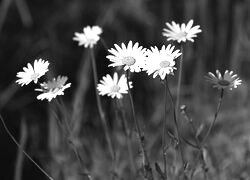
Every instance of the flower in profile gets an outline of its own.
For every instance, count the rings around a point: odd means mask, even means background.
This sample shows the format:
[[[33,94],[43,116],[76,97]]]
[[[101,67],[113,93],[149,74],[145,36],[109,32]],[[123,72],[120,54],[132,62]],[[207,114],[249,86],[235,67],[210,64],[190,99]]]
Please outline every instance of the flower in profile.
[[[132,40],[131,42],[130,40],[127,46],[123,43],[122,43],[120,48],[117,44],[114,45],[116,49],[110,48],[112,49],[108,50],[112,55],[105,56],[113,63],[108,66],[116,67],[114,66],[124,66],[124,71],[129,70],[132,72],[140,72],[142,67],[144,67],[145,63],[146,56],[145,51],[146,53],[146,49],[141,46],[140,47],[137,41],[133,46]]]
[[[48,70],[49,62],[41,59],[34,61],[33,66],[29,63],[28,62],[27,67],[24,67],[22,72],[18,72],[16,76],[21,79],[16,80],[16,83],[20,84],[21,86],[26,85],[27,85],[31,82],[34,81],[34,83],[37,83],[39,78],[45,74]]]
[[[46,100],[50,101],[54,98],[59,95],[64,95],[64,90],[70,87],[71,85],[71,83],[66,83],[68,79],[66,76],[58,76],[57,78],[53,78],[51,81],[45,82],[40,84],[41,87],[38,89],[34,89],[37,91],[39,91],[43,93],[37,96],[38,101],[39,100],[41,100],[48,99]]]
[[[97,43],[100,38],[100,34],[102,33],[102,29],[98,26],[94,26],[92,27],[88,26],[84,28],[83,29],[83,33],[79,33],[77,32],[75,33],[75,37],[73,37],[73,40],[78,41],[79,46],[85,45],[83,46],[86,48],[88,47],[93,48],[93,46]]]
[[[172,41],[176,41],[179,43],[183,41],[184,42],[189,41],[194,42],[193,38],[198,36],[196,34],[202,32],[199,25],[192,27],[193,23],[193,20],[190,20],[187,24],[187,25],[183,23],[181,25],[176,23],[173,21],[172,20],[172,24],[166,23],[167,28],[164,28],[163,31],[163,36],[165,36],[167,37],[167,41],[174,40]]]
[[[237,88],[238,85],[241,85],[242,81],[243,80],[240,80],[237,74],[233,74],[233,71],[229,71],[227,70],[225,71],[223,77],[222,74],[218,71],[220,70],[216,70],[216,75],[210,72],[209,72],[207,76],[205,77],[208,82],[211,83],[214,88],[223,89],[227,89],[232,90],[233,88]]]
[[[146,63],[143,69],[149,75],[153,74],[153,78],[155,78],[158,74],[163,81],[168,73],[173,75],[173,71],[176,69],[174,60],[180,56],[181,55],[180,50],[176,50],[174,51],[175,46],[168,45],[166,48],[164,44],[160,50],[159,51],[157,47],[151,47],[151,49],[148,49],[146,53],[147,55]]]
[[[99,90],[99,95],[105,96],[103,95],[111,96],[112,98],[116,98],[115,97],[119,99],[123,97],[122,93],[123,94],[127,94],[128,92],[127,80],[124,73],[120,78],[118,78],[118,74],[115,72],[113,76],[113,79],[108,73],[105,77],[104,75],[103,78],[97,86],[98,92]],[[132,82],[129,81],[129,85],[131,89],[132,87]]]

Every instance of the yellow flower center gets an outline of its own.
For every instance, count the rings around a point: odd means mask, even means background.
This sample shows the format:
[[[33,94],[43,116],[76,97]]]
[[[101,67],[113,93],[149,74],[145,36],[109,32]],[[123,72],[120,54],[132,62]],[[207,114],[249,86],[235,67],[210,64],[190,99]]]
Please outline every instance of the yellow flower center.
[[[122,63],[126,65],[131,66],[134,64],[135,64],[136,61],[135,58],[134,58],[130,56],[126,56],[128,57],[124,57],[122,60]]]
[[[177,39],[185,38],[187,36],[187,32],[181,32],[177,34],[176,35]]]
[[[170,66],[170,62],[165,60],[160,62],[160,66],[161,68],[165,68]]]
[[[113,85],[110,89],[110,91],[116,93],[114,92],[119,92],[120,88],[121,87],[117,85]]]
[[[224,86],[229,86],[230,84],[230,82],[226,80],[222,79],[223,80],[219,80],[218,83],[219,85]]]
[[[34,81],[38,81],[37,80],[39,77],[39,73],[36,73],[32,74],[30,78]]]

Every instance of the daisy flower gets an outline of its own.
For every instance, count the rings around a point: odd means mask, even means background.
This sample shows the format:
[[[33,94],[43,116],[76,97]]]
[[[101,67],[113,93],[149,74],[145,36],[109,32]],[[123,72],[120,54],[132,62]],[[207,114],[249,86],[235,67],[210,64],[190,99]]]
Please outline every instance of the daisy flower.
[[[199,25],[192,27],[193,23],[193,20],[190,20],[186,25],[183,23],[180,25],[172,21],[172,24],[166,23],[167,28],[164,28],[163,31],[163,36],[165,36],[167,37],[167,41],[174,40],[172,41],[176,41],[179,43],[183,41],[184,42],[189,41],[194,42],[193,38],[198,36],[195,34],[202,32]]]
[[[123,94],[127,94],[128,92],[127,80],[125,74],[124,74],[119,78],[118,79],[118,74],[115,72],[113,76],[113,79],[108,73],[105,77],[104,75],[103,78],[97,86],[98,92],[99,90],[99,95],[105,96],[103,95],[111,96],[112,98],[116,98],[115,97],[119,99],[123,97],[122,93]],[[132,82],[129,81],[129,85],[131,89],[132,87]]]
[[[46,100],[50,101],[54,98],[59,95],[64,95],[64,90],[70,87],[71,85],[71,83],[67,83],[66,85],[66,81],[69,79],[65,76],[58,76],[57,78],[53,78],[52,81],[45,82],[40,84],[41,88],[39,89],[35,89],[35,91],[39,91],[43,93],[37,96],[38,101],[39,100],[41,100],[48,99]]]
[[[85,45],[83,46],[86,48],[88,47],[93,48],[93,46],[97,43],[100,38],[100,34],[102,33],[102,29],[98,26],[94,26],[92,27],[88,26],[84,28],[83,29],[83,33],[79,33],[77,32],[75,33],[75,37],[73,37],[73,40],[78,41],[79,46]]]
[[[211,83],[214,88],[223,89],[227,89],[232,90],[233,88],[237,88],[238,85],[241,85],[242,81],[243,80],[240,80],[237,74],[233,74],[233,71],[229,71],[227,70],[225,71],[223,77],[222,74],[218,71],[220,70],[216,70],[216,75],[210,72],[209,72],[207,76],[205,77],[208,82]]]
[[[163,81],[168,73],[173,75],[173,71],[177,68],[175,66],[174,68],[175,62],[174,60],[180,56],[181,55],[180,50],[176,50],[174,51],[175,46],[168,45],[166,48],[164,44],[160,50],[159,51],[157,47],[151,47],[151,49],[148,49],[146,53],[147,55],[146,63],[144,68],[142,69],[149,75],[153,74],[153,78],[155,78],[158,74]]]
[[[139,45],[137,42],[133,45],[132,41],[129,41],[128,45],[127,46],[123,43],[122,43],[120,48],[117,44],[114,45],[116,49],[110,48],[112,49],[108,50],[112,55],[105,56],[113,63],[108,66],[116,67],[114,66],[124,66],[124,71],[129,70],[132,72],[140,72],[145,63],[146,56],[145,51],[146,53],[146,49]]]
[[[16,80],[16,83],[20,84],[21,86],[26,85],[27,85],[31,82],[34,81],[34,83],[37,83],[39,78],[45,74],[48,70],[49,62],[41,59],[34,61],[33,66],[29,63],[28,62],[27,67],[24,67],[22,72],[18,72],[16,76],[21,79]]]

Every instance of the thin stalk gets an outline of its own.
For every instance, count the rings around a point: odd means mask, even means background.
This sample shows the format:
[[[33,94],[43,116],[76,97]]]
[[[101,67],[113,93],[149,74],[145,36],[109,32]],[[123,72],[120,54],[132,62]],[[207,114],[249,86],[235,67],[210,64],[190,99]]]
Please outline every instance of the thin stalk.
[[[139,136],[139,141],[145,160],[144,171],[145,169],[144,176],[149,180],[153,180],[153,176],[152,169],[150,165],[149,159],[147,153],[145,146],[145,141],[144,137],[140,128],[140,126],[135,114],[135,110],[133,100],[131,93],[129,82],[129,70],[127,70],[126,73],[127,83],[128,89],[129,101],[132,112],[133,119]]]
[[[95,88],[97,104],[98,109],[101,120],[102,125],[104,129],[105,137],[108,144],[109,151],[112,158],[113,164],[115,161],[115,157],[114,150],[112,144],[110,132],[108,127],[106,118],[104,112],[102,108],[100,97],[99,95],[96,87],[98,82],[97,71],[95,59],[93,48],[90,48],[90,55],[92,63],[93,76],[94,78]]]
[[[195,126],[193,122],[193,120],[190,116],[186,110],[186,106],[183,110],[182,108],[182,113],[185,119],[186,119],[192,130],[192,133],[196,142],[196,144],[199,148],[200,150],[201,146],[199,139],[196,137],[196,131],[197,131]]]
[[[214,126],[217,119],[217,118],[221,105],[224,94],[224,90],[222,87],[220,94],[220,96],[218,102],[216,111],[214,115],[214,118],[207,132],[202,141],[202,143],[204,143],[208,137],[211,132],[211,131]]]
[[[15,167],[14,180],[21,180],[22,175],[23,163],[24,158],[24,154],[23,154],[21,149],[18,149],[17,158],[15,165]],[[20,145],[23,150],[26,145],[28,134],[27,130],[27,126],[25,118],[24,117],[21,121],[20,139]]]
[[[65,126],[66,131],[65,135],[66,133],[66,138],[68,138],[67,141],[70,146],[71,146],[74,153],[80,165],[84,170],[85,168],[85,167],[82,159],[78,149],[75,145],[71,138],[72,138],[72,131],[68,121],[67,120],[66,116],[67,118],[66,110],[65,106],[61,99],[59,97],[59,101],[58,99],[55,99],[55,101],[57,105],[59,110],[61,110],[62,113],[64,113],[63,116],[63,122],[61,122],[65,124],[61,124]]]
[[[166,134],[167,118],[167,83],[168,82],[164,81],[164,113],[163,126],[162,141],[162,151],[163,155],[164,171],[164,178],[166,177],[167,179],[167,166],[166,168],[167,164],[166,166],[167,159],[166,154]]]
[[[178,72],[178,76],[177,91],[177,96],[175,109],[176,111],[176,116],[177,120],[179,119],[180,109],[180,105],[181,87],[182,79],[183,63],[183,47],[181,44],[181,53],[182,53],[180,58]]]
[[[133,156],[131,143],[130,136],[128,132],[128,126],[124,112],[124,107],[122,101],[123,100],[117,100],[118,106],[119,110],[120,108],[121,114],[122,126],[124,134],[126,139],[126,143],[128,151],[130,163],[131,169],[134,174],[135,172],[135,166],[136,168],[135,162]]]
[[[167,77],[165,78],[166,84],[166,88],[170,97],[171,103],[174,110],[173,109],[174,122],[177,133],[177,138],[179,149],[182,162],[182,167],[184,175],[185,177],[185,163],[183,155],[183,149],[181,139],[179,128],[177,120],[176,111],[176,109],[174,109],[175,105],[174,104],[173,97],[171,93],[169,88],[168,83]]]
[[[194,146],[194,148],[199,150],[200,156],[197,156],[197,160],[195,161],[196,163],[199,159],[199,157],[201,157],[203,164],[202,168],[204,176],[204,180],[207,180],[207,170],[205,169],[206,165],[206,161],[205,161],[203,153],[203,149],[202,145],[200,141],[196,136],[196,129],[192,119],[189,115],[187,111],[186,112],[186,108],[185,107],[182,111],[184,116],[187,120],[192,129],[192,132],[194,136],[196,144],[196,146],[191,145],[193,148]],[[183,140],[185,140],[184,137]]]
[[[54,179],[41,167],[28,155],[22,147],[17,141],[7,127],[2,116],[1,115],[0,113],[0,118],[5,130],[9,136],[16,145],[23,153],[39,170],[49,179],[52,180]]]
[[[103,38],[100,38],[100,40],[102,44],[106,51],[108,51],[108,47],[107,44]]]

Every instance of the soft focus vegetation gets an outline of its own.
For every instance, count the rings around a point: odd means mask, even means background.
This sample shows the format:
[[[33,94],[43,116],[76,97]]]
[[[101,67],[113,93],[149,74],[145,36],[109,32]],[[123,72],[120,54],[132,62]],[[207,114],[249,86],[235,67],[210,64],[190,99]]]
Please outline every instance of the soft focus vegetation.
[[[86,25],[100,25],[103,29],[102,37],[108,48],[112,48],[114,43],[120,44],[132,40],[147,48],[151,46],[160,46],[169,44],[162,35],[162,30],[165,26],[165,22],[175,21],[181,23],[194,19],[194,23],[201,26],[202,31],[193,43],[185,43],[184,48],[184,66],[181,103],[187,106],[186,112],[190,115],[197,130],[196,135],[197,139],[202,139],[206,133],[215,113],[218,99],[220,92],[204,82],[204,76],[209,71],[213,72],[217,69],[223,72],[227,69],[232,70],[240,76],[244,83],[239,88],[225,92],[220,112],[216,123],[202,150],[204,161],[201,159],[200,152],[189,144],[184,142],[184,158],[187,163],[186,173],[197,180],[205,179],[220,180],[250,180],[250,106],[249,102],[250,30],[250,0],[157,0],[111,0],[107,1],[99,0],[68,0],[0,0],[0,111],[9,129],[35,161],[39,163],[55,180],[73,180],[88,179],[87,174],[91,175],[93,180],[120,179],[142,179],[141,154],[127,96],[123,99],[124,107],[119,107],[118,102],[108,97],[101,97],[111,134],[116,154],[116,162],[112,163],[97,107],[89,52],[72,40],[75,32],[80,32]],[[133,74],[133,92],[136,114],[145,136],[146,145],[155,179],[161,179],[160,174],[155,167],[156,161],[159,167],[163,167],[161,142],[162,120],[164,113],[164,84],[144,73]],[[33,85],[21,88],[16,83],[16,74],[22,67],[38,58],[47,59],[50,63],[49,79],[59,74],[67,75],[72,84],[58,102],[37,101]],[[7,135],[2,125],[0,125],[0,180],[14,179],[19,180],[22,173],[22,179],[30,179],[43,180],[47,179],[30,161],[26,159]],[[175,131],[172,114],[170,99],[167,105],[168,123],[167,165],[169,174],[168,180],[177,179],[181,171],[181,162],[175,148],[175,139],[171,136]],[[106,58],[108,53],[102,43],[98,42],[94,49],[96,58],[99,79],[112,71]],[[182,136],[190,142],[195,143],[194,132],[182,114],[179,123]],[[122,117],[126,117],[129,137],[132,145],[133,159],[137,164],[134,168],[129,158]],[[170,76],[168,86],[176,99],[177,76]],[[67,120],[70,124],[70,132],[64,129],[59,122]],[[80,155],[82,159],[82,164],[76,156]]]

